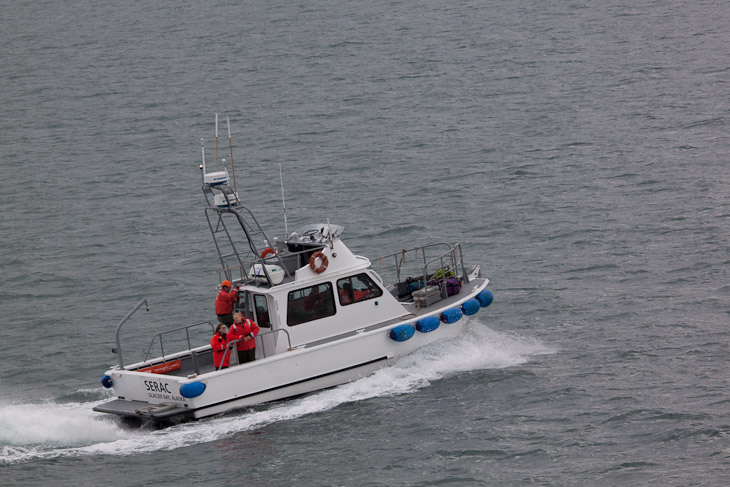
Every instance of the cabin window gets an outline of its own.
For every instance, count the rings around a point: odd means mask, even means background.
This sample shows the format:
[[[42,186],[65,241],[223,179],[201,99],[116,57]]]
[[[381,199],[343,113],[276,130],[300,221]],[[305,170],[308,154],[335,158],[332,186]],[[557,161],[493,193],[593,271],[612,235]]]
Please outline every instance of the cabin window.
[[[287,325],[293,326],[334,315],[335,309],[334,295],[331,283],[322,283],[317,285],[290,292],[288,296],[287,313]]]
[[[271,324],[266,296],[262,295],[254,295],[254,303],[256,315],[255,321],[259,327],[267,328],[271,328]]]
[[[344,306],[375,298],[382,296],[383,292],[370,277],[365,272],[364,273],[338,280],[337,284],[339,300],[340,304]]]
[[[239,292],[239,299],[234,311],[243,313],[244,317],[249,319],[256,320],[253,311],[251,294],[248,292]]]

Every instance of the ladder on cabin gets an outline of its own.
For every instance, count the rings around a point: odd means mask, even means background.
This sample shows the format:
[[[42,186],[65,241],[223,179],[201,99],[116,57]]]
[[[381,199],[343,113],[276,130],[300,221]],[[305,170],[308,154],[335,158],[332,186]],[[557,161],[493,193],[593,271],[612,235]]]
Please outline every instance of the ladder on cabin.
[[[222,272],[228,280],[234,281],[233,272],[237,267],[240,271],[240,277],[243,281],[249,278],[247,274],[250,269],[257,264],[261,265],[257,270],[257,284],[265,277],[267,285],[272,287],[273,283],[260,251],[255,242],[262,242],[270,246],[270,241],[254,216],[249,209],[239,204],[221,208],[212,206],[208,206],[205,210],[206,216],[222,268]],[[247,241],[237,244],[225,220],[230,217],[235,218]],[[286,269],[277,251],[276,252],[267,259],[275,259],[280,267],[285,271],[287,277],[292,277]],[[239,248],[247,245],[247,249]]]

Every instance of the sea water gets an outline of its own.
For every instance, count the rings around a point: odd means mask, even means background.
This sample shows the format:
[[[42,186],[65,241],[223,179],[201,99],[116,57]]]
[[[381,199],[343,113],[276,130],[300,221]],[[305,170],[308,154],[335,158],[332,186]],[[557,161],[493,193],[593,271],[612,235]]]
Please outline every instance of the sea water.
[[[730,228],[729,224],[727,6],[722,2],[436,2],[319,2],[156,2],[152,4],[30,2],[5,4],[0,19],[0,107],[0,484],[5,485],[556,485],[728,485],[730,460],[728,375]],[[237,190],[271,236],[285,236],[278,164],[282,166],[289,231],[306,223],[329,221],[346,226],[342,239],[357,253],[373,258],[435,240],[463,244],[466,263],[480,263],[496,299],[490,307],[459,324],[464,332],[454,339],[433,344],[363,379],[315,394],[162,429],[129,425],[91,408],[112,398],[98,380],[115,361],[113,331],[117,322],[144,296],[151,304],[124,327],[124,358],[144,355],[152,335],[162,329],[212,319],[218,264],[203,213],[200,189],[200,137],[205,137],[207,163],[230,157],[226,128],[221,125],[217,158],[213,114],[230,117]]]

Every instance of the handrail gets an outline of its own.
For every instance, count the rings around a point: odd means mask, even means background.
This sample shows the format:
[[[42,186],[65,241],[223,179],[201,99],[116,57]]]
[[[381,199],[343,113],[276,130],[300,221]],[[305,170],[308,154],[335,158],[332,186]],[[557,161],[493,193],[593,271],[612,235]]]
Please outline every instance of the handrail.
[[[400,256],[403,252],[407,252],[406,253],[415,251],[424,250],[432,247],[443,246],[450,249],[453,247],[445,242],[438,242],[436,243],[429,244],[422,246],[416,247],[409,249],[405,249],[391,254],[387,254],[383,256],[373,259],[373,262],[394,256]]]
[[[221,360],[220,365],[216,369],[217,371],[222,369],[222,367],[226,360],[226,358],[229,354],[229,351],[233,350],[234,347],[232,345],[237,343],[241,341],[241,339],[236,339],[226,344],[226,348],[223,356]],[[237,365],[240,365],[240,362],[238,360],[238,356],[236,353],[236,359]]]
[[[462,268],[462,274],[464,281],[465,284],[469,282],[469,278],[466,269],[463,257],[463,252],[461,244],[457,243],[454,247],[459,250],[458,251],[459,255],[458,260],[461,264]]]
[[[444,241],[410,249],[406,249],[374,259],[372,262],[374,266],[382,266],[390,276],[388,277],[393,278],[391,273],[393,268],[385,264],[385,260],[392,257],[394,258],[395,278],[395,284],[401,281],[401,276],[403,268],[406,263],[406,255],[411,254],[415,267],[413,270],[415,274],[419,274],[423,273],[424,285],[428,276],[428,269],[429,265],[436,261],[444,262],[445,257],[450,256],[451,269],[455,271],[460,264],[462,268],[462,275],[466,275],[460,244],[457,243],[452,246]],[[448,250],[434,258],[429,258],[426,254],[428,249],[432,249],[435,247],[444,247]]]
[[[276,251],[277,255],[250,261],[246,261],[237,266],[229,266],[214,270],[217,274],[220,281],[224,276],[235,284],[240,283],[249,283],[254,282],[258,285],[263,283],[261,281],[268,279],[265,275],[259,275],[255,277],[249,277],[246,270],[251,268],[255,264],[271,262],[277,262],[270,259],[276,258],[278,262],[283,262]],[[304,254],[313,252],[318,250],[322,250],[327,245],[315,246],[299,251],[287,253],[286,258],[298,257]],[[284,278],[283,282],[290,282],[294,277],[283,264],[281,268],[287,272],[287,277]],[[233,273],[236,270],[241,279],[233,279]],[[274,287],[269,285],[268,287]]]
[[[123,324],[144,304],[146,308],[146,311],[150,311],[148,305],[146,298],[143,298],[118,324],[116,328],[115,336],[116,340],[116,347],[112,352],[119,354],[119,368],[122,369],[124,368],[123,360],[122,349],[120,341],[120,331]]]
[[[254,240],[260,236],[268,246],[270,241],[250,209],[240,204],[233,206],[229,203],[227,207],[222,208],[211,205],[208,196],[214,193],[209,186],[203,185],[203,191],[209,204],[205,209],[205,213],[223,271],[228,279],[233,280],[232,271],[235,267],[230,267],[226,261],[231,257],[235,257],[241,270],[241,279],[245,280],[245,269],[251,265],[260,264],[262,274],[255,282],[260,283],[264,278],[268,287],[273,287],[273,280],[265,264],[266,259],[261,256]],[[224,213],[234,215],[248,243],[248,251],[242,253],[249,253],[252,260],[242,257],[223,218]],[[215,234],[224,231],[232,252],[224,255]],[[277,251],[273,256],[267,259],[273,259],[282,268],[287,279],[293,279],[292,273],[286,268],[280,255]],[[214,212],[217,217],[216,228],[214,229],[210,218]],[[242,213],[246,211],[247,217]]]
[[[165,357],[162,336],[163,334],[167,334],[185,329],[186,333],[186,337],[188,345],[188,350],[192,350],[192,346],[190,340],[189,329],[198,326],[208,324],[214,332],[215,328],[215,325],[208,321],[204,322],[200,322],[190,325],[183,326],[163,331],[156,334],[152,337],[147,353],[143,362],[146,362],[149,356],[152,347],[156,338],[160,338],[161,355],[164,360]]]
[[[444,269],[443,279],[446,280],[449,272],[455,272],[457,265],[455,252],[459,245],[458,243],[455,246],[450,248],[450,250],[439,256],[432,259],[424,264],[423,272],[424,270],[423,278],[424,286],[426,286],[428,282],[428,265],[439,261],[439,269]],[[447,290],[446,286],[442,286],[441,292],[443,297],[447,298]],[[445,259],[451,260],[445,263]],[[463,268],[463,261],[462,263],[462,270]]]
[[[288,330],[282,329],[273,329],[266,332],[260,333],[256,336],[261,337],[272,334],[282,332],[286,335],[288,344],[287,350],[291,350],[292,346],[291,345],[291,341],[290,336]],[[262,352],[265,359],[267,357],[266,352],[266,348],[264,343],[262,339],[261,343],[262,345]]]
[[[292,350],[290,336],[288,330],[282,329],[273,329],[263,333],[258,334],[254,339],[275,333],[282,332],[286,334],[288,343],[288,347],[287,350]],[[233,349],[232,345],[236,343],[241,341],[241,339],[237,339],[228,343],[222,359],[219,366],[215,370],[221,370],[222,366],[225,361],[226,357],[229,355],[229,351]],[[267,357],[265,344],[261,340],[262,348],[262,352],[265,358]],[[237,354],[236,355],[236,360],[238,365],[240,365]]]

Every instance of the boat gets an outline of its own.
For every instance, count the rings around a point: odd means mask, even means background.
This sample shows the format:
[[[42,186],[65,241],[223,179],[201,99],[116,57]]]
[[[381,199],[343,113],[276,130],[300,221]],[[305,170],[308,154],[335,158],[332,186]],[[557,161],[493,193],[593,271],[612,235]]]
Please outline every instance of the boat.
[[[224,169],[207,172],[204,146],[202,142],[201,180],[206,203],[204,211],[221,267],[217,272],[239,290],[235,309],[258,324],[255,361],[238,364],[235,349],[224,352],[231,358],[229,368],[215,368],[210,340],[216,326],[212,300],[203,305],[210,308],[213,320],[165,329],[153,335],[144,361],[126,364],[119,332],[136,311],[149,304],[143,298],[115,327],[117,364],[104,373],[100,383],[113,391],[115,398],[92,409],[130,419],[169,423],[198,419],[260,404],[315,392],[364,377],[425,345],[457,335],[469,318],[491,304],[494,295],[487,289],[489,280],[481,275],[480,264],[466,266],[461,245],[437,242],[398,251],[373,260],[354,254],[342,240],[344,227],[327,222],[311,224],[286,234],[285,238],[270,240],[250,209],[239,199],[234,178],[232,186],[224,161]],[[174,336],[184,345],[177,351],[168,352]],[[190,338],[196,334],[207,337],[197,344]],[[160,354],[150,358],[159,345]],[[231,148],[231,166],[235,174]]]

